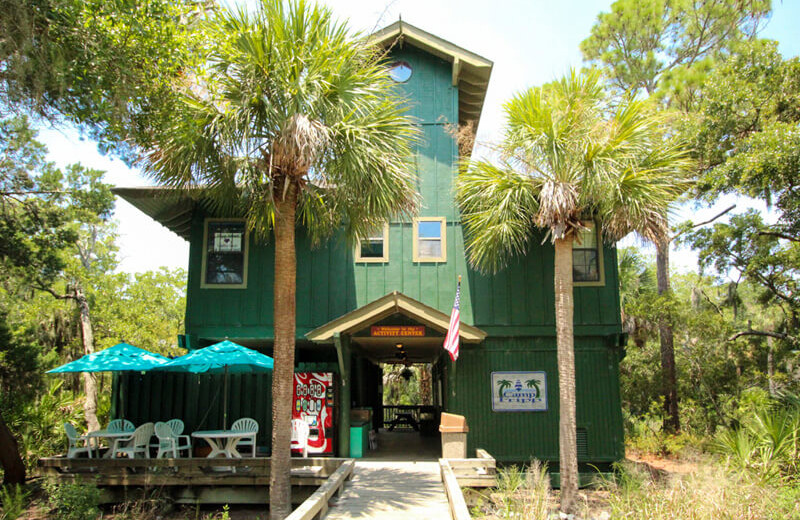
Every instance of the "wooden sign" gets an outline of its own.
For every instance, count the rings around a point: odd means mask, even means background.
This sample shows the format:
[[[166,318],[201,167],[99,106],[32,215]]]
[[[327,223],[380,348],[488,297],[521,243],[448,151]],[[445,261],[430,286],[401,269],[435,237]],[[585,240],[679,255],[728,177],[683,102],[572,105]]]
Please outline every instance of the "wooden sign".
[[[406,326],[371,326],[371,336],[376,337],[425,337],[425,326]]]

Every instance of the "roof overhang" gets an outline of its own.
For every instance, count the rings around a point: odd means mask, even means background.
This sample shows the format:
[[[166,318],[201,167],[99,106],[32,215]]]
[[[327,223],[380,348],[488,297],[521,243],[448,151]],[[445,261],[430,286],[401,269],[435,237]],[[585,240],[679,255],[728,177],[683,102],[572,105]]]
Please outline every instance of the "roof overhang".
[[[389,316],[396,314],[401,314],[445,334],[449,328],[450,316],[405,295],[395,291],[372,302],[352,311],[313,330],[305,335],[309,340],[319,343],[333,343],[335,333],[344,334],[353,334]],[[484,340],[487,334],[479,328],[461,322],[459,329],[460,339],[467,343],[478,343]]]
[[[155,220],[188,242],[190,238],[192,220],[194,211],[199,208],[208,213],[213,213],[209,200],[203,196],[203,189],[199,188],[192,190],[156,186],[154,187],[120,187],[112,188],[112,192]]]
[[[480,118],[492,68],[494,62],[400,20],[370,35],[367,41],[383,47],[390,47],[394,45],[402,45],[406,43],[447,61],[452,64],[452,85],[459,89],[459,124],[466,124],[473,120],[476,126]]]

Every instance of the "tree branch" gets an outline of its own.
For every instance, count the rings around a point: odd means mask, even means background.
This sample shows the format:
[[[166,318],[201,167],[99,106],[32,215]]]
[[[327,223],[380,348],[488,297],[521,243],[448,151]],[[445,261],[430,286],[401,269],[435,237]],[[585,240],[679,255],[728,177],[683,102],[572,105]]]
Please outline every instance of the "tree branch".
[[[757,235],[764,236],[773,236],[784,239],[794,242],[800,242],[800,238],[787,235],[783,233],[777,232],[763,231],[759,231]]]
[[[786,334],[767,331],[763,331],[750,330],[739,332],[729,337],[727,341],[732,341],[740,337],[747,336],[754,336],[771,337],[781,339],[795,339],[794,337]]]
[[[708,220],[692,225],[690,228],[683,230],[672,237],[669,241],[674,241],[686,232],[692,229],[706,225],[713,222],[727,213],[734,209],[737,206],[734,204],[732,205]]]
[[[54,298],[62,300],[72,299],[75,297],[70,294],[61,294],[55,291],[51,288],[44,285],[44,284],[39,283],[35,285],[34,284],[34,288],[47,293],[51,294]]]

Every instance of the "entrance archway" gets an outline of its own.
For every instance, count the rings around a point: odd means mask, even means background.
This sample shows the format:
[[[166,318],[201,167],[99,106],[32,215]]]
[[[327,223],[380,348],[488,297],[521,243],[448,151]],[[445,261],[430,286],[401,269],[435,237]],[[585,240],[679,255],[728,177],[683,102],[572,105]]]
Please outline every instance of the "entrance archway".
[[[372,439],[377,441],[377,449],[371,451],[365,448],[362,453],[367,456],[405,460],[436,459],[439,455],[438,426],[440,413],[447,410],[447,397],[449,357],[442,347],[449,322],[449,315],[421,303],[398,292],[393,292],[308,333],[306,337],[317,343],[333,343],[336,349],[342,376],[340,403],[340,455],[349,456],[351,426],[367,422]],[[399,365],[409,367],[422,364],[430,366],[431,404],[389,405],[384,404],[384,366]],[[477,328],[462,323],[460,327],[460,340],[466,343],[480,343],[487,334]],[[353,426],[355,435],[363,434],[358,426]],[[394,433],[406,433],[415,435],[402,438]]]

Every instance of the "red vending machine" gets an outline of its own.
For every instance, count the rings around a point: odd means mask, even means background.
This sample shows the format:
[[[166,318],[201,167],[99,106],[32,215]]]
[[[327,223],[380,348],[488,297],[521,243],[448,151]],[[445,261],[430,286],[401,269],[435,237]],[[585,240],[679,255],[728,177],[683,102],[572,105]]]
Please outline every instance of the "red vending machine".
[[[308,453],[316,455],[334,455],[334,380],[333,373],[295,372],[294,377],[292,419],[299,419],[305,421],[309,426]],[[296,453],[301,453],[302,449],[292,449]]]

